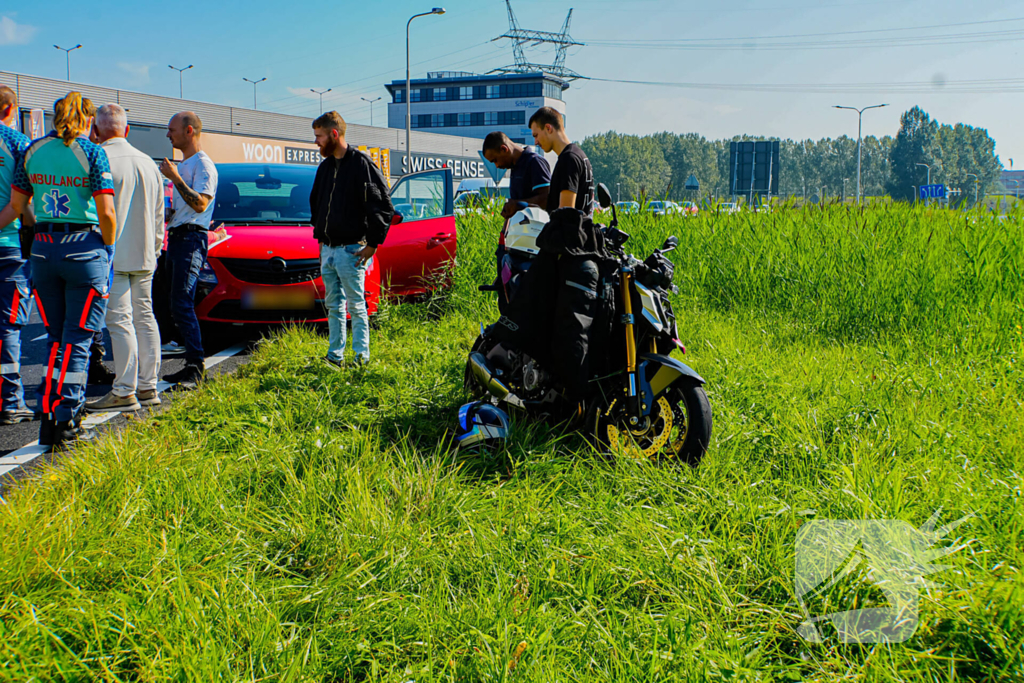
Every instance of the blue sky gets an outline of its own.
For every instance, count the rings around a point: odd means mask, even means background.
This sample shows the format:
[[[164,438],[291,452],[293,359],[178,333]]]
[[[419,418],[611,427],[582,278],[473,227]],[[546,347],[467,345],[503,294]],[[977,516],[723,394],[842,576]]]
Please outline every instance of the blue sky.
[[[1015,169],[1024,166],[1024,128],[1019,121],[1024,92],[962,93],[956,83],[1017,78],[1024,41],[1024,3],[1004,1],[969,3],[951,1],[759,0],[672,1],[668,0],[512,0],[522,27],[557,32],[570,6],[574,8],[571,36],[589,45],[571,50],[567,65],[583,75],[610,79],[726,85],[787,84],[796,92],[756,92],[576,81],[566,96],[572,138],[609,130],[640,134],[666,130],[699,133],[713,139],[746,133],[803,139],[856,133],[856,114],[830,109],[835,104],[858,106],[887,102],[890,108],[865,114],[865,135],[895,134],[901,112],[918,104],[942,123],[962,122],[989,129],[1005,166],[1015,156]],[[257,0],[244,3],[103,2],[92,12],[87,4],[42,0],[0,10],[0,69],[64,79],[66,58],[53,45],[84,45],[70,56],[73,80],[176,97],[179,77],[168,65],[196,67],[184,74],[185,98],[252,107],[252,87],[241,78],[269,79],[259,86],[259,108],[310,117],[319,111],[318,99],[309,89],[334,88],[324,98],[325,107],[338,109],[350,122],[369,123],[370,109],[360,98],[385,97],[375,105],[375,124],[385,120],[386,82],[405,77],[405,20],[434,4],[407,0],[303,4]],[[413,22],[412,57],[414,78],[428,70],[486,71],[513,61],[509,41],[490,42],[508,28],[504,0],[438,0],[448,14],[421,18]],[[601,41],[705,40],[720,48],[731,38],[741,44],[731,49],[661,49],[648,44],[625,48],[608,46]],[[809,88],[910,82],[933,84],[914,94],[888,91],[874,85],[856,93],[808,92]],[[785,36],[786,49],[763,49],[767,36]],[[540,49],[529,54],[534,61],[550,61],[552,54]],[[932,36],[931,44],[905,45],[906,38]],[[858,44],[839,50],[830,45],[837,39]],[[829,44],[807,50],[807,41]]]

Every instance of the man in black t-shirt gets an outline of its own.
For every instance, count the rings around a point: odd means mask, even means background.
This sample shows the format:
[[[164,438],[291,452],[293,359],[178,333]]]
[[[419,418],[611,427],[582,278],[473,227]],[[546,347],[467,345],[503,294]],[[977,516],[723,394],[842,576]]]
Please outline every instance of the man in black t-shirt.
[[[510,198],[503,208],[501,214],[506,219],[510,218],[521,209],[520,202],[541,207],[547,206],[551,174],[547,160],[542,156],[512,141],[501,131],[489,133],[484,140],[482,151],[485,158],[499,169],[511,169],[510,186]]]
[[[546,152],[554,151],[559,157],[552,175],[548,198],[547,209],[549,213],[559,208],[573,207],[592,217],[594,206],[594,176],[591,164],[585,153],[576,145],[571,142],[565,132],[562,115],[555,109],[548,107],[542,107],[531,117],[529,123],[535,142]]]

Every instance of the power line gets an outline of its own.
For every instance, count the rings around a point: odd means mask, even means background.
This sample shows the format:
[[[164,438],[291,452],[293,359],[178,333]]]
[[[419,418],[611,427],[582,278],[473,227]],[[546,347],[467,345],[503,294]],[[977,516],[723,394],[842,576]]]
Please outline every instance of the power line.
[[[1024,92],[1024,79],[985,79],[939,83],[927,81],[894,83],[850,83],[816,84],[711,83],[689,82],[668,82],[597,78],[588,78],[592,81],[599,82],[690,89],[747,92],[762,92],[816,94],[888,93],[895,94],[995,94]]]
[[[700,42],[724,42],[742,40],[780,39],[818,37],[827,37],[876,33],[900,32],[950,28],[1020,22],[1024,22],[1024,17],[1003,19],[968,22],[963,22],[952,24],[928,25],[898,28],[872,29],[838,32],[795,34],[768,36],[756,36],[700,39]],[[638,43],[665,43],[684,42],[690,39],[651,39],[630,41]],[[595,44],[607,42],[616,42],[615,39],[590,41],[586,44]]]
[[[623,41],[590,41],[588,45],[611,48],[699,51],[770,51],[793,50],[815,50],[875,48],[918,47],[934,45],[946,46],[950,45],[1015,41],[1024,39],[1024,29],[967,33],[952,33],[896,38],[879,38],[838,41],[766,42],[747,42],[743,39],[726,42],[703,40],[688,40],[672,42]],[[770,41],[774,39],[763,38],[750,40]]]

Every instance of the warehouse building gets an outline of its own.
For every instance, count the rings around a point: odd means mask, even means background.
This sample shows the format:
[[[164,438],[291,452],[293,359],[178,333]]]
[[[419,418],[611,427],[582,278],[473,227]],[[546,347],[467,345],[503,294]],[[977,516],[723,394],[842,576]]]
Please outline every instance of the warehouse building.
[[[31,138],[40,137],[52,129],[53,103],[71,90],[81,92],[98,106],[116,102],[126,109],[130,125],[129,142],[156,160],[174,157],[174,151],[166,137],[166,125],[172,115],[182,110],[193,110],[203,122],[203,148],[216,163],[259,162],[315,165],[321,160],[314,143],[310,118],[184,100],[0,71],[0,85],[7,85],[17,93],[21,110],[18,122],[23,132]],[[463,179],[489,177],[479,153],[481,142],[472,136],[453,136],[418,130],[411,135],[413,171],[446,166],[452,168],[456,185]],[[347,135],[348,142],[366,150],[393,179],[404,175],[405,133],[398,130],[349,123]]]

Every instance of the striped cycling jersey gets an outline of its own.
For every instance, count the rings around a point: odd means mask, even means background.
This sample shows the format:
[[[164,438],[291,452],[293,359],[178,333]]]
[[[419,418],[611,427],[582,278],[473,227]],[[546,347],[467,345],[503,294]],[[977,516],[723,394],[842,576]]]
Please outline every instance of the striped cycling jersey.
[[[24,135],[0,122],[0,209],[10,202],[12,185],[14,180],[15,171],[21,164],[25,153],[30,144],[30,140]],[[19,236],[20,220],[17,218],[7,226],[0,227],[0,247],[16,247],[20,246]]]
[[[115,193],[107,155],[101,147],[82,137],[77,138],[68,145],[52,131],[48,136],[33,141],[25,153],[23,162],[16,168],[13,189],[31,196],[36,220],[40,222],[98,223],[94,196]]]

